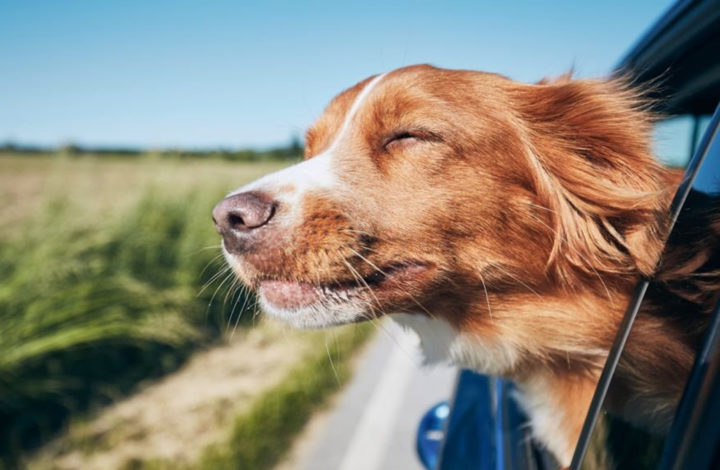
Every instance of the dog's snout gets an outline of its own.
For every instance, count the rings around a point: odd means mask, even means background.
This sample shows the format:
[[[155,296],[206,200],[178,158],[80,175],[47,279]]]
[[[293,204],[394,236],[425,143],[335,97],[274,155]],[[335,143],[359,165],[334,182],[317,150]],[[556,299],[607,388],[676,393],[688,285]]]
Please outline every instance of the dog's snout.
[[[217,230],[225,239],[243,237],[249,232],[266,224],[273,218],[276,203],[266,194],[254,191],[250,191],[232,195],[225,198],[214,208],[212,216]]]

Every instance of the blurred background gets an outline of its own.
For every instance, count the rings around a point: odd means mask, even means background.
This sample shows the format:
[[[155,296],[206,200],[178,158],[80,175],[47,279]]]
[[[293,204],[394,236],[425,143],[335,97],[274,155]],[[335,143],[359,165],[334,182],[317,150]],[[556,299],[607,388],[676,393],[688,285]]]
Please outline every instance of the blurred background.
[[[416,411],[452,394],[453,370],[423,372],[416,366],[414,345],[387,324],[338,329],[330,332],[296,332],[256,315],[253,299],[230,278],[219,253],[219,241],[210,219],[211,207],[230,190],[301,158],[303,133],[334,95],[370,75],[414,63],[497,72],[524,82],[573,71],[577,77],[605,76],[640,35],[669,7],[670,1],[539,2],[403,1],[323,2],[143,1],[0,1],[0,468],[119,469],[206,468],[337,468],[357,446],[354,434],[395,347],[411,358],[402,383],[394,386],[398,396],[412,397],[385,424],[399,431],[375,453],[376,468],[419,468],[413,457],[413,428],[420,417]],[[672,161],[674,139],[657,139]],[[686,124],[669,122],[668,129]]]

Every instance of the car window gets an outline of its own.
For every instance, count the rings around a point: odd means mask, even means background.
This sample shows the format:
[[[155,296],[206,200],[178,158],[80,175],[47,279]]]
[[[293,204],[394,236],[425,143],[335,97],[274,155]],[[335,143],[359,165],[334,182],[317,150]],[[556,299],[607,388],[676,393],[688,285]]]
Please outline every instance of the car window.
[[[653,280],[649,282],[642,281],[638,288],[639,308],[629,308],[625,328],[621,327],[618,338],[627,333],[626,343],[616,341],[616,349],[610,353],[608,364],[612,364],[614,352],[622,351],[614,365],[606,366],[609,382],[602,379],[597,390],[603,390],[607,385],[607,393],[604,397],[597,393],[586,424],[587,429],[580,441],[574,462],[575,469],[583,450],[587,449],[580,469],[655,469],[662,454],[664,443],[672,423],[673,411],[681,397],[690,370],[672,375],[663,374],[663,379],[676,386],[679,393],[673,396],[675,403],[657,399],[656,409],[644,409],[658,391],[649,386],[642,390],[629,390],[628,382],[622,379],[618,372],[633,366],[632,357],[628,352],[641,350],[649,337],[647,331],[641,333],[642,316],[652,302],[657,300],[657,291],[670,289],[667,282]],[[691,141],[701,128],[708,129],[703,142],[698,146],[699,152],[686,174],[689,190],[671,237],[697,230],[697,218],[691,216],[708,207],[720,208],[720,137],[717,130],[718,111],[709,129],[710,118],[693,118],[690,122],[690,132],[688,138],[688,121],[684,119],[668,121],[663,130],[672,130],[678,141],[666,143],[666,157],[676,159],[678,166],[682,165],[681,153],[683,144],[688,150],[697,145]],[[704,335],[701,328],[710,323],[693,312],[694,317],[685,316],[685,304],[679,302],[675,311],[679,313],[678,319],[687,322],[679,325],[680,331],[696,330],[697,343],[701,343]],[[665,364],[657,364],[657,375],[661,375]],[[646,419],[642,414],[659,417],[655,421]],[[677,194],[686,194],[685,188],[681,187]],[[665,249],[664,259],[672,259]],[[667,413],[668,419],[661,419],[663,413]],[[681,200],[676,197],[676,204]]]
[[[654,154],[666,165],[678,168],[685,168],[689,162],[699,142],[700,138],[704,133],[712,115],[678,115],[659,121],[654,127],[653,134]]]

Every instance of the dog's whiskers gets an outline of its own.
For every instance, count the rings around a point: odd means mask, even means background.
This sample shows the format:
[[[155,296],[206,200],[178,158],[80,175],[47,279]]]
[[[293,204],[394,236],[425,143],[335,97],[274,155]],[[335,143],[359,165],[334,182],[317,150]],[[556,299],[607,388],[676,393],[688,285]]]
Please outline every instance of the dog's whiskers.
[[[386,273],[376,265],[370,261],[365,257],[352,248],[349,247],[350,252],[351,251],[363,261],[373,268],[373,269],[381,274],[386,275],[388,274]]]
[[[208,306],[206,311],[206,315],[209,314],[212,304],[216,296],[219,291],[228,280],[233,279],[234,279],[233,273],[229,272],[224,278],[222,281],[216,288],[208,303]]]
[[[236,291],[239,284],[237,277],[233,276],[232,281],[229,287],[228,288],[223,301],[223,307],[226,307],[228,300],[228,298],[232,296]]]
[[[350,247],[350,251],[351,251],[363,261],[373,268],[376,271],[383,275],[387,276],[387,274],[373,263]],[[434,319],[436,317],[432,313],[423,306],[413,295],[406,291],[403,293],[408,296],[415,304],[429,316]]]
[[[382,314],[386,314],[385,313],[382,308],[379,300],[374,293],[372,289],[357,271],[346,259],[342,258],[343,262],[355,280],[359,288],[363,290],[367,290],[373,298],[379,309]],[[373,314],[377,319],[377,316],[372,308],[371,309]]]
[[[491,321],[493,320],[492,311],[487,287],[483,277],[481,273],[478,272],[479,278],[482,284],[485,295],[486,301],[487,304],[489,317]]]
[[[324,338],[325,342],[325,347],[328,359],[332,370],[338,385],[341,383],[339,376],[333,362],[332,357],[328,343],[327,339],[328,332],[325,332]]]
[[[247,302],[251,295],[249,290],[244,284],[240,284],[238,288],[239,294],[231,311],[230,320],[235,313],[235,309],[241,298],[243,298],[243,303],[239,310],[237,314],[230,337],[232,339],[236,331],[242,316],[244,313]],[[228,325],[229,328],[229,322]]]
[[[200,248],[195,251],[190,253],[192,255],[194,255],[206,250],[214,249],[218,249],[222,247],[222,245],[220,244],[214,244],[216,245],[211,245]]]
[[[229,265],[222,268],[207,281],[205,283],[196,295],[198,297],[213,283],[219,278],[224,275],[228,273],[231,269]]]
[[[197,279],[200,279],[209,267],[223,257],[222,253],[218,253],[210,259],[206,264],[199,274],[198,273]]]
[[[543,297],[535,290],[527,284],[513,274],[508,270],[504,269],[501,264],[494,263],[489,266],[500,271],[508,277],[522,286],[537,296],[541,298]]]

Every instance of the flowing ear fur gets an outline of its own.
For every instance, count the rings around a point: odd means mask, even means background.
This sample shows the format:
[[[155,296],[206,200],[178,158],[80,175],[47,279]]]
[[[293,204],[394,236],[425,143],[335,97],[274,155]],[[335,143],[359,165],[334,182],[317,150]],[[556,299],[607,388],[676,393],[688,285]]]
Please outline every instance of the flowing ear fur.
[[[621,80],[571,80],[568,75],[557,80],[533,85],[518,85],[509,93],[520,111],[519,119],[525,124],[524,138],[538,202],[549,209],[549,221],[555,237],[548,265],[562,278],[568,280],[579,271],[590,275],[601,273],[649,275],[655,268],[665,237],[665,216],[677,182],[676,173],[660,165],[652,156],[651,143],[652,116],[639,93]]]

